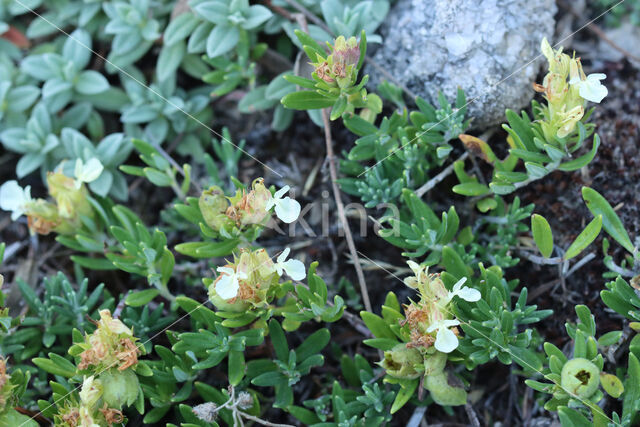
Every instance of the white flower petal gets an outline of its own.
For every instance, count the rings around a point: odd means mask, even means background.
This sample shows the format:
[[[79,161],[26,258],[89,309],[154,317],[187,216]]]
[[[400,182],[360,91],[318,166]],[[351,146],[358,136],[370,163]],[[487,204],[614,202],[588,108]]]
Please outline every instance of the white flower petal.
[[[299,281],[306,277],[306,273],[304,263],[296,259],[292,259],[287,261],[283,264],[284,270],[287,274],[289,276],[294,280]]]
[[[74,176],[79,180],[82,175],[83,171],[84,163],[83,165],[83,160],[79,158],[77,158],[75,164],[74,172]]]
[[[274,266],[276,271],[278,275],[278,276],[282,276],[284,272],[284,264],[282,263],[275,263]]]
[[[25,205],[31,201],[30,190],[30,186],[27,186],[24,190],[15,180],[11,180],[4,183],[0,188],[0,208],[4,210],[13,212],[11,218],[15,221],[24,213]]]
[[[594,83],[589,83],[580,85],[579,92],[580,96],[585,99],[595,103],[600,103],[608,94],[608,89],[604,86],[597,82]]]
[[[88,183],[92,182],[99,178],[104,169],[102,164],[97,158],[93,157],[82,167],[82,177],[80,178],[83,182]]]
[[[286,223],[291,223],[297,220],[301,210],[301,206],[296,200],[286,197],[286,198],[276,201],[276,205],[275,212],[279,219]]]
[[[229,275],[223,274],[215,284],[215,291],[222,299],[227,300],[236,297],[239,289],[239,284],[235,275]]]
[[[454,284],[452,291],[455,296],[460,289],[461,289],[462,285],[466,282],[467,278],[465,277],[464,277]]]
[[[448,328],[453,326],[457,326],[461,323],[456,319],[444,319],[446,320],[442,320],[441,323],[444,327]]]
[[[281,190],[276,191],[273,197],[273,198],[277,200],[282,198],[290,189],[291,188],[287,185],[286,185],[280,189]]]
[[[275,207],[276,202],[276,198],[275,200],[273,197],[268,200],[267,201],[265,205],[265,211],[269,212],[274,205]]]
[[[439,328],[436,336],[435,345],[435,349],[443,353],[449,353],[455,350],[459,344],[458,340],[456,336],[452,331],[444,327]]]
[[[597,81],[606,79],[606,74],[602,73],[592,73],[594,74],[590,74],[587,76],[587,80],[593,80]]]
[[[456,295],[465,300],[469,302],[474,302],[478,301],[481,297],[481,293],[477,290],[472,288],[466,287],[464,287],[457,292]]]
[[[278,264],[283,263],[284,263],[288,256],[290,252],[290,248],[286,247],[277,258],[276,261]]]
[[[217,270],[218,272],[223,273],[230,276],[234,274],[235,273],[233,269],[229,267],[218,267]]]

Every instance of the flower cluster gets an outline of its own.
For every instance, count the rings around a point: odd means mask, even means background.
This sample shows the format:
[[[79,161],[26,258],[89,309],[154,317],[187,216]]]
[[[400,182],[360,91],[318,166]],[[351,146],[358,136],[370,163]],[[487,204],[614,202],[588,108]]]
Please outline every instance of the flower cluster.
[[[85,377],[79,395],[79,401],[69,400],[56,416],[55,419],[56,425],[69,426],[69,427],[84,426],[92,427],[97,426],[111,426],[115,424],[120,424],[124,422],[124,415],[120,409],[109,407],[104,397],[104,389],[102,381],[94,378],[94,376]]]
[[[300,261],[294,259],[286,260],[291,249],[287,248],[277,257],[275,264],[264,249],[260,249],[253,251],[242,251],[239,256],[235,258],[234,262],[217,268],[218,276],[215,280],[209,283],[209,296],[214,305],[221,310],[228,311],[244,311],[253,306],[256,307],[265,305],[270,295],[269,290],[278,284],[280,277],[285,273],[294,280],[302,280],[306,275],[304,264]]]
[[[429,275],[426,268],[412,261],[407,262],[415,275],[405,279],[404,284],[418,291],[420,298],[418,302],[412,302],[405,306],[405,323],[410,327],[411,341],[407,346],[428,348],[433,345],[438,352],[449,353],[455,350],[458,345],[458,332],[456,328],[461,322],[453,318],[452,311],[450,304],[454,298],[458,297],[470,302],[477,302],[481,296],[480,291],[464,286],[467,278],[461,278],[449,292],[438,275]]]
[[[136,345],[136,340],[132,331],[118,319],[113,319],[109,310],[100,310],[100,319],[97,323],[97,328],[92,334],[85,337],[84,343],[80,343],[79,347],[84,350],[79,354],[80,359],[78,369],[95,375],[96,387],[100,389],[99,397],[111,408],[121,409],[123,405],[131,405],[137,398],[139,391],[139,384],[137,376],[134,370],[138,362],[138,355],[144,351],[144,347]]]
[[[453,352],[458,346],[458,331],[455,327],[461,322],[453,317],[451,303],[457,297],[470,302],[478,301],[482,296],[478,290],[463,286],[467,278],[460,279],[453,287],[451,291],[447,290],[439,275],[428,274],[427,268],[412,261],[407,261],[414,274],[403,281],[407,286],[418,291],[419,301],[405,305],[405,318],[401,323],[405,341],[384,352],[384,357],[380,364],[389,376],[399,380],[413,380],[424,376],[424,387],[429,390],[434,401],[441,405],[449,406],[465,404],[467,394],[463,388],[449,385],[448,374],[445,369],[449,353]]]
[[[315,68],[314,72],[318,77],[331,86],[342,88],[346,88],[355,84],[357,76],[357,66],[360,56],[360,47],[355,37],[351,37],[347,40],[343,35],[335,39],[334,46],[328,45],[332,51],[326,58],[317,53],[315,61],[311,63]]]
[[[587,101],[598,103],[608,94],[607,88],[599,82],[606,78],[606,74],[593,74],[586,76],[582,68],[580,58],[572,57],[562,52],[562,48],[554,50],[545,38],[541,44],[542,52],[549,62],[549,72],[545,77],[542,85],[534,83],[534,89],[545,94],[548,104],[545,114],[546,120],[541,123],[546,139],[550,142],[555,137],[564,138],[570,135],[575,129],[577,124],[583,117],[585,113],[585,106]]]
[[[202,192],[198,202],[200,210],[208,226],[217,231],[228,234],[235,227],[241,230],[253,225],[264,226],[269,219],[271,209],[275,207],[276,216],[286,223],[291,223],[297,219],[301,209],[299,203],[289,197],[282,197],[290,190],[287,185],[273,194],[265,187],[263,178],[259,178],[253,181],[250,192],[244,189],[238,190],[233,197],[226,197],[221,187],[213,186]]]
[[[50,196],[54,199],[54,203],[43,199],[32,199],[30,186],[23,188],[14,180],[5,182],[0,189],[0,208],[12,212],[12,219],[16,220],[23,215],[27,215],[30,231],[45,235],[52,231],[62,234],[71,234],[81,227],[81,216],[92,217],[93,211],[88,198],[89,194],[84,184],[93,181],[99,177],[103,168],[97,159],[93,158],[85,164],[78,159],[75,169],[76,179],[69,177],[60,172],[48,172],[47,181]]]

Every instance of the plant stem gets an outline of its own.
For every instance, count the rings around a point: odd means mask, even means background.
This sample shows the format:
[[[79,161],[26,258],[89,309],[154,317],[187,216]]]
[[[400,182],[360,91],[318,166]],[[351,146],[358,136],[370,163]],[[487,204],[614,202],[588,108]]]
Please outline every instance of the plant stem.
[[[427,182],[416,190],[415,193],[418,197],[422,197],[422,196],[433,188],[447,177],[453,171],[455,162],[465,160],[469,156],[468,152],[464,152],[458,159],[448,166],[442,171]]]
[[[327,156],[329,164],[330,174],[334,196],[338,210],[338,214],[343,226],[348,247],[355,266],[364,306],[367,311],[372,312],[372,308],[366,283],[349,225],[345,215],[344,208],[337,182],[337,172],[335,164],[335,158],[333,149],[331,132],[327,109],[322,109],[322,115],[326,146]]]
[[[238,413],[242,417],[260,424],[265,426],[274,427],[295,427],[295,426],[288,424],[273,423],[251,415],[239,410],[239,409],[235,408],[234,411]]]

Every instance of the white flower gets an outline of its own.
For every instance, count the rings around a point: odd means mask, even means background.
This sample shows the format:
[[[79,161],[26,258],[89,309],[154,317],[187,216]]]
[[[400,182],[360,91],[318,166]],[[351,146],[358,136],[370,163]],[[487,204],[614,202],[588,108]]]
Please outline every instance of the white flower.
[[[88,160],[86,164],[83,163],[82,159],[78,158],[75,164],[75,169],[74,173],[76,178],[76,188],[80,188],[82,183],[89,183],[96,180],[101,174],[104,168],[101,162],[97,158],[93,157]]]
[[[415,276],[411,276],[404,279],[404,284],[413,289],[416,289],[420,284],[428,279],[428,275],[427,274],[428,268],[421,265],[411,260],[408,260],[407,263],[411,269]]]
[[[279,276],[282,276],[284,272],[294,280],[298,281],[304,279],[306,276],[305,268],[304,264],[300,261],[295,259],[286,260],[286,259],[290,252],[290,248],[286,248],[277,258],[275,265],[275,268]]]
[[[227,300],[236,297],[239,289],[239,280],[249,278],[244,272],[237,272],[228,267],[218,267],[216,271],[222,273],[217,281],[215,285],[215,291],[222,299]]]
[[[578,77],[573,77],[569,82],[569,83],[578,87],[579,89],[579,95],[583,98],[591,102],[600,103],[603,98],[607,96],[608,92],[607,88],[599,82],[605,79],[606,75],[602,73],[597,73],[595,74],[589,74],[584,81]]]
[[[289,191],[290,187],[286,185],[276,192],[266,203],[265,210],[268,211],[275,206],[275,212],[278,218],[287,223],[292,223],[298,218],[301,208],[300,204],[295,200],[288,197],[282,198],[283,195]]]
[[[479,291],[475,289],[467,287],[466,286],[462,287],[468,278],[464,277],[457,282],[453,287],[452,291],[448,292],[448,297],[449,301],[453,299],[454,296],[457,296],[469,302],[475,302],[477,301],[482,297]]]
[[[461,323],[457,320],[442,319],[435,322],[428,327],[426,331],[430,333],[437,330],[435,345],[435,349],[443,353],[449,353],[456,349],[458,345],[458,340],[454,332],[449,329],[450,327],[459,325]]]
[[[26,186],[23,190],[15,180],[11,180],[4,183],[0,188],[0,208],[12,212],[11,219],[15,221],[16,220],[25,213],[25,206],[32,201],[30,193],[30,186]]]

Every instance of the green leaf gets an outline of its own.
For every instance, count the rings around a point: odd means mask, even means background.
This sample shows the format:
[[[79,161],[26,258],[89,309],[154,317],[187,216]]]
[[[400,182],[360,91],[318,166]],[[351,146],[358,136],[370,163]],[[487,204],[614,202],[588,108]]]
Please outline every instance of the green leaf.
[[[581,168],[585,166],[591,162],[595,156],[598,148],[600,144],[600,140],[599,136],[595,133],[591,152],[587,153],[582,156],[571,161],[560,164],[558,167],[559,170],[568,171],[573,171]]]
[[[598,345],[602,347],[605,347],[610,346],[618,342],[620,339],[623,333],[622,331],[611,331],[601,336],[598,340]]]
[[[402,408],[409,400],[413,395],[418,385],[419,381],[417,380],[413,380],[403,384],[399,390],[393,403],[391,408],[390,413],[393,414]]]
[[[611,374],[605,373],[600,373],[600,382],[605,391],[611,396],[617,399],[617,398],[621,396],[624,391],[624,387],[621,380],[616,376]]]
[[[237,386],[245,375],[245,362],[244,353],[241,351],[235,351],[233,350],[229,352],[228,359],[228,376],[229,384],[233,386]]]
[[[549,258],[553,250],[553,234],[548,222],[542,215],[535,214],[531,216],[531,231],[533,234],[533,239],[536,243],[540,252],[545,258]]]
[[[96,71],[90,70],[86,70],[79,75],[77,80],[75,84],[75,88],[79,93],[87,95],[94,95],[105,91],[109,88],[109,84],[107,80],[103,75]]]
[[[282,98],[281,103],[287,108],[299,110],[309,110],[327,108],[333,106],[335,99],[333,98],[329,98],[314,91],[308,90],[310,91],[300,91],[287,94],[286,96]]]
[[[479,196],[487,194],[491,191],[486,185],[476,182],[465,182],[467,183],[462,183],[454,186],[452,189],[453,192],[459,194],[466,196]]]
[[[224,54],[232,50],[238,43],[240,36],[240,32],[237,27],[229,25],[216,25],[207,38],[206,49],[207,55],[212,58],[214,58]]]
[[[588,187],[582,187],[582,193],[583,199],[594,216],[602,215],[602,225],[607,233],[632,254],[634,253],[634,247],[620,219],[606,199],[595,190]]]
[[[76,367],[69,361],[61,356],[54,353],[48,353],[49,359],[43,358],[35,358],[31,361],[37,366],[45,371],[54,375],[58,375],[63,376],[67,378],[73,377],[76,373]]]
[[[193,14],[189,12],[185,12],[173,18],[166,28],[163,35],[163,42],[166,46],[170,46],[188,37],[195,29],[200,22],[200,20]]]
[[[325,346],[329,343],[330,339],[330,333],[328,329],[322,328],[312,334],[302,342],[302,344],[295,350],[297,359],[299,361],[303,361],[309,357],[317,353],[320,353]]]
[[[380,317],[373,313],[365,311],[361,311],[360,315],[367,327],[372,333],[376,338],[383,338],[396,339],[396,337],[384,320]]]
[[[289,357],[289,349],[285,335],[283,330],[278,321],[272,318],[269,323],[269,329],[272,343],[278,359],[282,361],[287,361]]]
[[[558,408],[558,415],[560,419],[562,427],[593,427],[593,424],[577,411],[573,409],[562,406]]]
[[[125,301],[126,305],[134,307],[142,306],[147,304],[156,297],[159,293],[157,289],[148,289],[141,291],[135,292],[128,295]]]
[[[159,81],[163,81],[170,77],[179,67],[186,52],[186,46],[184,42],[179,42],[172,45],[167,45],[163,46],[158,57],[156,67],[157,77]]]
[[[264,386],[269,387],[286,382],[286,378],[279,372],[275,371],[269,371],[263,373],[252,379],[251,383],[258,386]]]
[[[584,250],[589,245],[594,241],[599,234],[602,227],[602,215],[598,215],[593,219],[577,237],[567,250],[564,256],[564,261],[574,257]]]
[[[115,270],[116,268],[111,261],[105,258],[95,258],[73,255],[69,258],[75,263],[82,267],[91,269],[96,270]]]
[[[640,402],[640,363],[637,358],[633,353],[629,353],[628,368],[627,372],[628,378],[625,382],[625,391],[623,401],[623,417],[631,416],[638,411],[640,404],[637,402]]]
[[[233,250],[238,245],[239,241],[238,239],[232,239],[220,242],[194,242],[182,243],[175,246],[175,250],[179,253],[197,258],[209,258],[225,256],[231,254]]]

